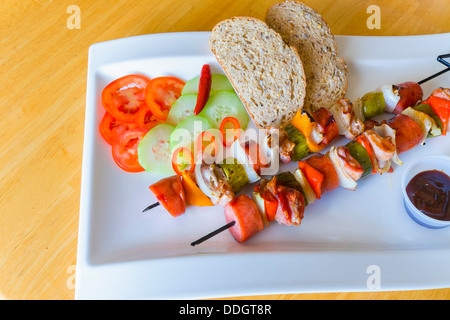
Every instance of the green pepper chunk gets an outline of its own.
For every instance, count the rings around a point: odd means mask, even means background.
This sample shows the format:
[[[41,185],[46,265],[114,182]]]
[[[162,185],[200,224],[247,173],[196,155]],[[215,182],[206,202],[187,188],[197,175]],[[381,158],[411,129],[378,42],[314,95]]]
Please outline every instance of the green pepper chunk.
[[[363,110],[364,115],[366,119],[369,119],[378,115],[380,115],[384,113],[385,107],[385,103],[384,96],[382,92],[370,92],[366,94],[361,98]]]
[[[434,120],[436,124],[441,130],[442,133],[444,129],[443,123],[439,117],[429,104],[420,104],[412,108],[416,109],[415,110],[423,112],[429,116]],[[430,135],[428,136],[433,136],[431,135]]]
[[[301,192],[304,198],[305,206],[309,203],[308,202],[305,194],[303,189],[300,184],[295,177],[291,172],[287,171],[288,172],[283,172],[276,175],[277,180],[277,184],[280,185],[291,188],[300,192]]]
[[[306,157],[309,153],[309,149],[307,144],[306,139],[302,133],[296,127],[291,124],[287,126],[286,125],[285,130],[288,136],[289,140],[295,144],[295,146],[292,152],[291,156],[291,160],[295,162],[300,160]]]
[[[350,155],[363,167],[364,171],[364,172],[361,178],[362,178],[372,173],[373,169],[373,167],[371,159],[369,154],[365,148],[358,142],[353,140],[346,144],[346,146],[349,150]]]
[[[223,163],[217,164],[222,170],[232,189],[235,194],[239,193],[249,182],[247,174],[243,165],[238,163],[237,159],[228,158]]]

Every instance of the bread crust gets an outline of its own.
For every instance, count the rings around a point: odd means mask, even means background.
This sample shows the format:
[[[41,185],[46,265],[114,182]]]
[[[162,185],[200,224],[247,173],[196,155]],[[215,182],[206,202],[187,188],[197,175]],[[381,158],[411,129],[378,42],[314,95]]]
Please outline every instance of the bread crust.
[[[289,45],[296,47],[301,58],[305,69],[307,86],[304,108],[307,111],[312,113],[321,107],[329,108],[342,98],[344,97],[347,89],[347,66],[344,59],[337,57],[337,45],[334,37],[327,23],[319,13],[305,4],[301,2],[293,0],[290,0],[275,4],[268,8],[265,19],[267,24],[282,36],[283,40]]]
[[[253,121],[258,128],[265,129],[272,127],[283,128],[290,123],[295,114],[303,108],[306,86],[306,79],[302,62],[296,48],[285,43],[280,35],[270,28],[264,21],[251,17],[236,16],[219,22],[212,30],[209,45],[217,60],[226,74]]]

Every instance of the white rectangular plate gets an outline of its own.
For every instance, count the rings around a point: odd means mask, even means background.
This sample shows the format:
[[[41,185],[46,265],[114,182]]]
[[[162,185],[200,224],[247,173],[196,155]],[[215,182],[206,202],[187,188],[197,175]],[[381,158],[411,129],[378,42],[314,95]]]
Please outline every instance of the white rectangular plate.
[[[223,208],[189,207],[185,215],[174,219],[161,206],[144,214],[141,210],[156,200],[147,187],[161,178],[147,173],[127,173],[118,168],[112,159],[110,146],[103,141],[97,128],[104,112],[100,100],[101,91],[111,81],[127,74],[140,73],[152,77],[171,75],[187,80],[198,75],[203,64],[211,64],[213,72],[224,73],[208,47],[209,32],[144,35],[91,45],[89,53],[86,112],[76,282],[76,299],[193,299],[249,295],[316,292],[368,291],[377,283],[380,290],[403,290],[450,287],[450,228],[437,230],[428,229],[415,223],[404,210],[400,182],[403,169],[413,160],[427,155],[442,154],[450,155],[450,136],[427,139],[427,143],[401,155],[404,165],[395,168],[393,173],[367,177],[359,182],[357,192],[339,189],[327,194],[319,201],[307,207],[301,227],[273,224],[243,244],[238,244],[227,231],[193,248],[190,243],[225,223]],[[398,37],[337,37],[339,53],[348,63],[348,98],[353,99],[384,84],[418,81],[444,68],[435,58],[450,51],[450,34]],[[424,93],[427,97],[433,88],[450,85],[450,74],[445,74],[424,85]],[[378,282],[371,282],[376,270]],[[291,163],[285,170],[296,168]]]

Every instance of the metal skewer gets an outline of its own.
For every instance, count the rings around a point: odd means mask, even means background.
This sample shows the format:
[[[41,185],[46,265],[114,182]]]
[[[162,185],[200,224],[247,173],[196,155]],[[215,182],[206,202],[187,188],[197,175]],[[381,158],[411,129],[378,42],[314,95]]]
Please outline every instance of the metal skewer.
[[[444,59],[450,57],[450,54],[445,54],[437,57],[437,60],[441,63],[448,67],[447,68],[436,73],[418,82],[416,82],[420,85],[443,74],[449,71],[450,71],[450,62],[445,61]]]
[[[449,71],[450,71],[450,62],[449,62],[443,59],[448,58],[450,58],[450,53],[446,54],[440,55],[437,57],[437,61],[445,65],[447,68],[440,71],[418,82],[416,82],[420,85],[433,79]],[[161,203],[157,202],[152,204],[145,208],[142,212],[145,212],[154,208],[160,205],[160,204]],[[196,243],[192,245],[199,244],[197,243]],[[224,230],[227,229],[226,227]],[[201,239],[197,240],[198,241]]]
[[[157,201],[156,203],[154,203],[145,208],[142,212],[145,212],[151,209],[160,205],[159,201],[158,203]]]
[[[199,244],[222,232],[232,227],[237,222],[233,221],[232,221],[227,224],[217,229],[206,235],[191,243],[191,246],[194,246]]]

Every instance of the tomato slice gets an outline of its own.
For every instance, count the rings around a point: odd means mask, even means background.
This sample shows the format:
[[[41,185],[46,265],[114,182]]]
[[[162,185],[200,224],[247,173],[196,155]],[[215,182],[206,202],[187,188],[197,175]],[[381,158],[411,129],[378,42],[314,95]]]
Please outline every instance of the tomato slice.
[[[158,201],[173,217],[177,217],[185,213],[186,206],[185,197],[185,193],[183,188],[181,176],[175,175],[161,180],[153,184],[149,188],[156,197]]]
[[[141,107],[137,114],[136,122],[136,126],[139,128],[149,130],[159,124],[164,123],[163,121],[158,119],[154,116],[150,110],[147,105]]]
[[[175,102],[181,95],[182,90],[185,84],[185,82],[178,78],[174,77],[158,77],[151,80],[148,85],[146,91],[145,96],[145,100],[152,113],[156,118],[165,121],[172,106]]]
[[[100,132],[102,136],[108,143],[112,145],[113,141],[122,133],[130,129],[135,129],[137,124],[124,122],[116,119],[108,112],[105,113],[101,121],[99,126]]]
[[[150,79],[141,75],[128,75],[115,80],[106,86],[102,92],[102,102],[104,107],[112,116],[118,120],[131,123],[135,122],[136,116],[139,110],[145,103],[145,89],[150,81]]]
[[[146,134],[148,130],[137,128],[126,131],[119,135],[114,141],[112,145],[112,154],[115,161],[118,166],[124,170],[128,172],[139,172],[144,171],[138,160],[138,153],[137,149],[140,142]]]

